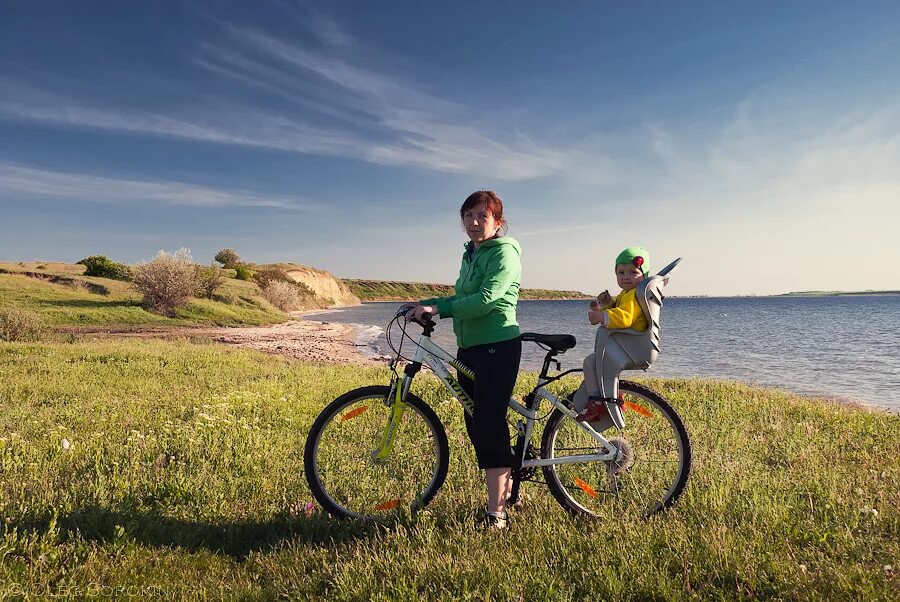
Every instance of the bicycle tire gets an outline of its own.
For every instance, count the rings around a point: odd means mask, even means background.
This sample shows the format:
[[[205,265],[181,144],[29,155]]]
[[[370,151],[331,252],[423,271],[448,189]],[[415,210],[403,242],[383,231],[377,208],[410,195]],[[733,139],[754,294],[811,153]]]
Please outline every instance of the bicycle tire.
[[[367,386],[345,393],[326,406],[313,423],[306,440],[304,455],[304,472],[313,496],[328,513],[337,518],[387,519],[420,509],[428,504],[443,484],[449,466],[449,449],[445,430],[439,418],[423,400],[411,394],[407,395],[407,405],[392,452],[387,459],[379,462],[372,459],[371,452],[378,447],[389,419],[390,410],[387,399],[391,389],[386,386]]]
[[[621,431],[608,430],[604,435],[626,453],[620,463],[596,461],[543,466],[545,480],[554,498],[572,515],[594,517],[607,515],[611,518],[637,513],[646,517],[666,509],[676,502],[683,492],[690,473],[692,453],[690,439],[681,419],[666,399],[651,389],[630,381],[619,381],[619,391],[624,401],[623,412],[626,419],[625,428]],[[597,452],[600,445],[574,421],[556,409],[549,419],[542,436],[541,457],[545,459]]]

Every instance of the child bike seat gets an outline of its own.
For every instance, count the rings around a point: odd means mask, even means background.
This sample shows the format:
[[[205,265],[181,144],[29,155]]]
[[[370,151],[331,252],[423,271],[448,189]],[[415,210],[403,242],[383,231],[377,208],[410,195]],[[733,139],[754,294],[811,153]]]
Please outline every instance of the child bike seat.
[[[602,326],[597,329],[594,351],[597,378],[601,396],[605,401],[610,416],[594,425],[596,429],[603,430],[613,425],[621,429],[624,425],[621,409],[614,401],[618,398],[619,374],[624,370],[647,370],[659,356],[660,348],[660,314],[664,298],[662,290],[668,282],[668,276],[683,259],[678,258],[660,271],[657,275],[643,279],[636,287],[636,298],[648,322],[648,328],[643,331],[632,329],[608,329]],[[574,408],[580,412],[584,409],[588,400],[588,391],[583,383],[576,393],[574,399]]]
[[[658,357],[660,350],[660,314],[664,299],[662,290],[668,282],[668,276],[683,259],[678,258],[664,268],[656,275],[642,280],[636,287],[636,298],[648,322],[648,328],[643,331],[632,329],[619,329],[609,330],[605,328],[598,329],[595,349],[601,349],[601,342],[604,346],[614,344],[619,346],[624,354],[619,362],[620,370],[629,369],[648,369]],[[609,341],[601,341],[601,337],[607,339]]]

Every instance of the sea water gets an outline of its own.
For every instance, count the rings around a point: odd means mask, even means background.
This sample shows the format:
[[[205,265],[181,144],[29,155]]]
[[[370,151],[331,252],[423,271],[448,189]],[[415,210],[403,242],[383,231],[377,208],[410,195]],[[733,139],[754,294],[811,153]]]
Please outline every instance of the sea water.
[[[703,377],[732,379],[763,386],[777,387],[803,394],[855,400],[896,412],[900,411],[900,295],[841,295],[721,298],[667,298],[662,311],[662,353],[647,375],[663,377]],[[587,323],[587,301],[519,301],[517,313],[522,331],[574,334],[579,344],[559,357],[564,369],[580,367],[584,357],[592,351],[595,328]],[[400,303],[374,303],[317,314],[309,319],[357,324],[358,343],[371,354],[390,355],[384,331]],[[440,320],[432,339],[452,354],[456,348],[450,320]],[[545,352],[532,343],[523,344],[522,370],[539,370]],[[407,331],[417,337],[422,329],[411,323]],[[404,348],[412,355],[412,345],[408,340]]]

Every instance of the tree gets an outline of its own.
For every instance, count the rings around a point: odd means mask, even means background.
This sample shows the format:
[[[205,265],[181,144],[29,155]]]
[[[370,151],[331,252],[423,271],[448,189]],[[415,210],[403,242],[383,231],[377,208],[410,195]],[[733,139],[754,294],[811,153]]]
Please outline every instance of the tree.
[[[236,250],[229,248],[219,250],[214,257],[214,260],[219,263],[225,268],[232,268],[241,263],[241,259]]]

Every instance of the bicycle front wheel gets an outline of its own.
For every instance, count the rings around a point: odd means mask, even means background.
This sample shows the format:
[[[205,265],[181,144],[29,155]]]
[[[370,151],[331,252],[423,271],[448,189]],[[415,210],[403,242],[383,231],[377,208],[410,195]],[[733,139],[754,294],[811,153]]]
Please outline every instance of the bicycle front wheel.
[[[690,472],[691,448],[687,432],[679,416],[664,398],[647,387],[628,381],[620,381],[619,388],[625,421],[624,430],[609,429],[603,434],[620,452],[615,461],[594,461],[555,464],[543,468],[546,482],[552,494],[565,509],[576,515],[617,517],[628,514],[648,516],[671,506],[683,492]],[[557,410],[550,417],[542,438],[541,458],[564,459],[569,456],[599,453],[602,447],[577,422]]]
[[[390,417],[389,396],[390,388],[386,386],[369,386],[350,391],[331,402],[316,419],[307,437],[304,458],[305,477],[315,498],[327,512],[338,518],[383,519],[420,509],[433,498],[446,477],[449,461],[448,441],[443,426],[435,413],[424,401],[410,394],[390,453],[384,459],[376,460],[373,455],[381,444]]]

